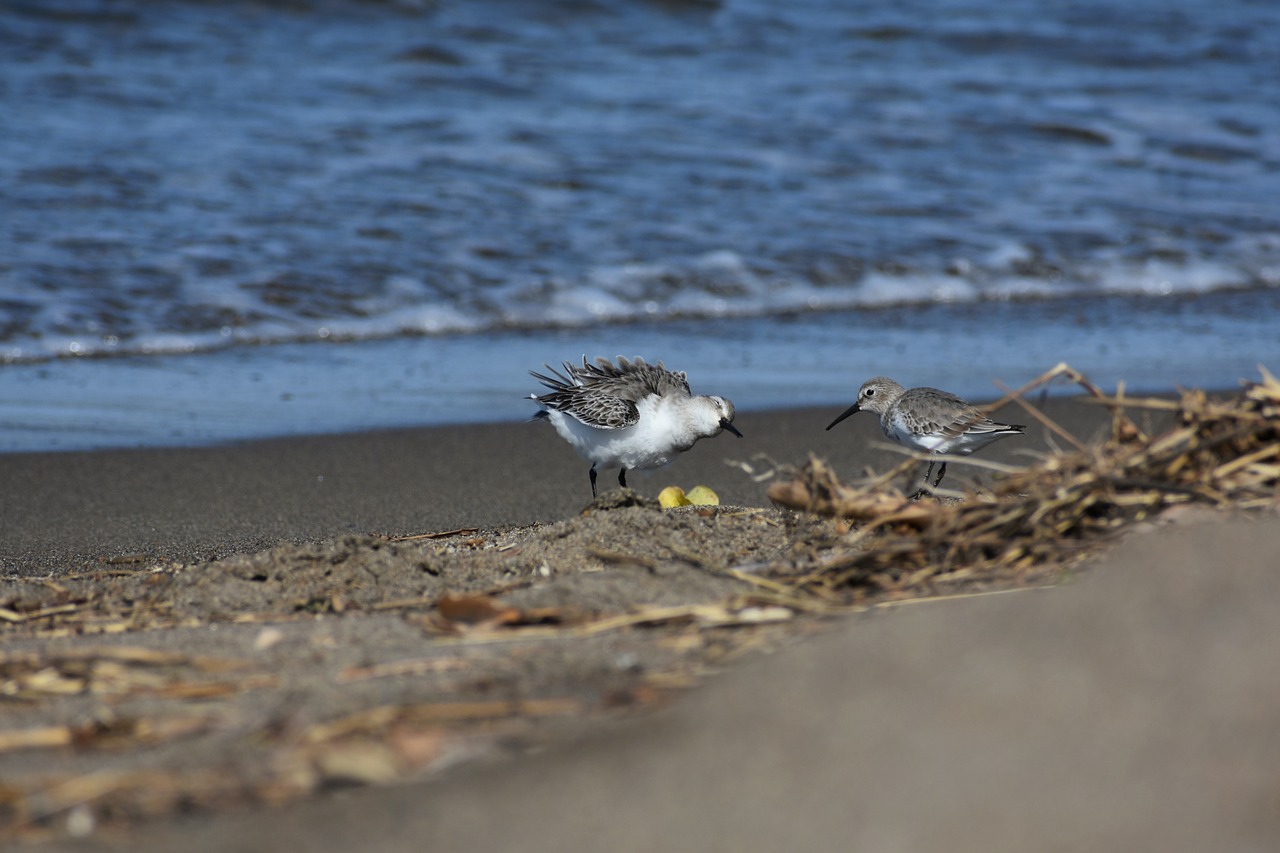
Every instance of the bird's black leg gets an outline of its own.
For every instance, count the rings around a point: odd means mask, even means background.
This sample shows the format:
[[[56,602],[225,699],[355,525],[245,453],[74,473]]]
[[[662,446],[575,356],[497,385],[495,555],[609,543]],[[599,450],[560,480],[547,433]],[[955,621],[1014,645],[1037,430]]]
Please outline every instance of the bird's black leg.
[[[626,471],[625,467],[620,469],[619,478],[619,483],[622,488],[627,488],[626,478],[625,477]]]
[[[597,479],[597,473],[594,463],[589,470],[589,475],[592,489],[593,499],[597,496],[597,487],[596,483]]]
[[[908,496],[908,500],[918,500],[929,494],[928,485],[935,463],[934,461],[930,461],[924,477],[919,486],[912,494]]]
[[[940,467],[938,476],[933,485],[934,489],[938,487],[945,474],[946,468],[946,462],[942,462]]]

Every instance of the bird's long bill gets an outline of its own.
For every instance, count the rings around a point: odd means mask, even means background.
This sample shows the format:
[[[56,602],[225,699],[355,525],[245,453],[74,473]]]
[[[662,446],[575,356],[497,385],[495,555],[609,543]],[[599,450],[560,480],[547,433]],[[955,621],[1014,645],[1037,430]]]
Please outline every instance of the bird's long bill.
[[[858,403],[855,403],[843,412],[826,427],[826,430],[829,430],[850,416],[860,411],[860,407]]]
[[[721,420],[720,424],[722,428],[729,431],[737,437],[742,438],[742,433],[727,420]]]

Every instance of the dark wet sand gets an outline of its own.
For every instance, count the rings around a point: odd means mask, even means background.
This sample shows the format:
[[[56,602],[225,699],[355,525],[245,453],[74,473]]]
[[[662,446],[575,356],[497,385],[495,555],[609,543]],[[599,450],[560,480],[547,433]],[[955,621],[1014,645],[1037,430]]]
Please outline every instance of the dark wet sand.
[[[543,421],[282,439],[211,448],[0,455],[0,572],[25,575],[63,572],[117,562],[151,559],[196,560],[261,549],[278,543],[325,539],[348,533],[409,534],[450,529],[549,522],[569,517],[589,501],[588,466]],[[840,471],[895,464],[902,457],[869,444],[885,444],[873,415],[857,415],[828,432],[823,429],[844,407],[739,414],[735,423],[746,436],[740,440],[727,433],[701,442],[670,467],[648,476],[632,474],[630,485],[652,496],[668,484],[712,486],[725,504],[763,505],[765,486],[724,463],[763,454],[785,463],[801,463],[809,450],[829,460]],[[1045,410],[1079,436],[1092,436],[1106,422],[1104,409],[1053,399]],[[1025,438],[1004,439],[983,451],[981,458],[1016,462],[1046,448],[1044,428],[1033,424]],[[951,486],[978,472],[952,464],[945,482]],[[1034,423],[1014,404],[999,414],[1006,421]],[[615,476],[606,473],[599,485],[612,488]]]
[[[1280,520],[1272,513],[1243,521],[1212,517],[1138,531],[1064,588],[912,604],[852,618],[828,634],[737,666],[667,709],[614,731],[513,761],[459,768],[435,779],[391,788],[346,790],[281,807],[156,820],[122,837],[49,845],[39,849],[228,850],[734,850],[1014,851],[1103,849],[1179,851],[1280,849],[1280,563]],[[3,569],[24,574],[63,573],[114,558],[193,559],[357,532],[406,533],[559,520],[575,513],[589,497],[586,467],[544,424],[528,423],[280,440],[213,449],[0,456]],[[744,441],[725,436],[700,444],[669,470],[632,483],[650,494],[670,483],[712,485],[727,503],[760,505],[764,488],[721,462],[758,453],[797,462],[811,449],[845,472],[898,458],[865,442],[881,440],[873,418],[858,416],[827,433],[836,409],[740,414]],[[1046,412],[1081,437],[1092,437],[1107,420],[1097,407],[1051,400]],[[1000,441],[982,457],[1016,462],[1019,450],[1044,450],[1044,430],[1034,425],[1025,440]],[[1003,419],[1032,423],[1012,406]],[[954,465],[948,479],[970,473]]]

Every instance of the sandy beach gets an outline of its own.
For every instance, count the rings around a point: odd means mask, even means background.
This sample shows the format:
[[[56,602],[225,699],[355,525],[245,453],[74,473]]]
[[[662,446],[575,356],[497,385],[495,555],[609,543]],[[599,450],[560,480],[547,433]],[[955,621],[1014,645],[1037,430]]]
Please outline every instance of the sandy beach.
[[[0,455],[0,477],[6,485],[0,496],[0,570],[13,575],[59,573],[130,561],[207,559],[262,549],[283,542],[317,541],[347,534],[405,535],[462,528],[546,523],[571,517],[590,501],[588,466],[545,423],[533,421],[271,440],[223,447]],[[741,413],[735,422],[745,436],[740,440],[727,434],[702,442],[667,469],[630,478],[636,489],[653,497],[668,484],[709,484],[727,505],[765,506],[764,488],[725,460],[748,461],[758,455],[783,463],[801,464],[810,451],[828,460],[837,470],[852,474],[867,466],[885,469],[903,458],[887,445],[873,415],[854,416],[829,432],[823,429],[844,407]],[[1105,411],[1052,398],[1045,411],[1086,439],[1105,429]],[[982,453],[982,458],[1017,463],[1047,449],[1043,428],[1033,425],[1026,439],[1001,441]],[[1025,413],[1010,405],[999,414],[1012,422],[1028,422]],[[947,482],[974,474],[952,465]],[[600,484],[615,485],[610,474]]]
[[[898,463],[869,415],[823,430],[839,408],[740,414],[743,438],[705,440],[669,469],[631,483],[650,498],[667,484],[712,486],[725,505],[717,512],[629,507],[580,515],[590,496],[585,464],[541,422],[284,439],[216,448],[0,456],[0,558],[7,580],[4,675],[21,696],[5,703],[4,733],[42,732],[0,750],[12,838],[52,849],[257,850],[295,844],[318,850],[768,849],[987,850],[1065,849],[1268,850],[1280,841],[1277,633],[1279,526],[1273,513],[1240,518],[1199,510],[1135,528],[1064,578],[1033,576],[1012,592],[822,616],[723,604],[754,590],[725,570],[778,559],[796,545],[796,520],[769,506],[764,487],[724,460],[800,463],[811,450],[844,474]],[[1083,440],[1106,432],[1105,409],[1054,398],[1043,411]],[[982,458],[1017,463],[1051,446],[1038,423],[1024,439],[998,442]],[[86,618],[60,634],[27,615]],[[951,466],[948,486],[990,473]],[[1030,424],[1015,405],[998,415]]]

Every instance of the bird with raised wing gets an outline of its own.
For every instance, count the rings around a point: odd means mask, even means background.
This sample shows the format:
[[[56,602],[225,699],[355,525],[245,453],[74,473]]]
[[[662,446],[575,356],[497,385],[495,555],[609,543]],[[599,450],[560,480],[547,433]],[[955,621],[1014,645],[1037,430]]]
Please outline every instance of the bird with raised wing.
[[[548,419],[556,430],[579,454],[592,463],[589,473],[593,497],[597,495],[597,469],[619,468],[619,484],[625,488],[627,470],[658,468],[670,464],[679,454],[690,449],[699,439],[713,437],[725,429],[741,438],[741,434],[732,424],[735,414],[733,403],[721,396],[692,395],[686,373],[668,370],[661,361],[653,365],[638,357],[631,360],[618,356],[615,363],[600,357],[591,365],[584,356],[580,366],[566,361],[561,371],[546,365],[547,374],[530,371],[531,375],[549,389],[548,393],[529,395],[544,408],[534,417]]]

